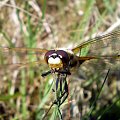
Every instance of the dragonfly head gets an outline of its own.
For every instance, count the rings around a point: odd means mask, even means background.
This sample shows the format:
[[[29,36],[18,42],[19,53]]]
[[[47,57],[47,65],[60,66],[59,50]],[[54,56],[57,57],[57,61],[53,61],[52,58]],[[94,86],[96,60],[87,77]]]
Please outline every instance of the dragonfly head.
[[[62,50],[55,50],[57,51],[53,50],[48,51],[45,55],[45,59],[50,68],[54,70],[55,69],[59,70],[60,69],[64,68],[68,63],[69,61],[69,57],[67,53],[68,52],[66,52]]]

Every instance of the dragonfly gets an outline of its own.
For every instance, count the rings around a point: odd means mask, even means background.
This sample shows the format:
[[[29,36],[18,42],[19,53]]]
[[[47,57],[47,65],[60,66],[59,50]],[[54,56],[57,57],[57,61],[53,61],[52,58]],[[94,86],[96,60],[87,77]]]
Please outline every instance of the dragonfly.
[[[12,64],[20,67],[24,66],[28,66],[30,64],[35,64],[37,65],[41,63],[45,62],[45,64],[49,66],[49,70],[42,73],[41,76],[44,77],[45,77],[51,74],[56,76],[55,79],[55,89],[53,89],[54,92],[58,92],[59,90],[59,94],[56,94],[56,97],[51,106],[56,105],[58,106],[58,108],[62,105],[67,98],[69,93],[68,88],[67,77],[71,75],[72,71],[73,68],[77,68],[78,67],[84,63],[88,61],[94,60],[103,61],[105,60],[110,62],[111,64],[108,64],[108,67],[110,67],[110,65],[114,68],[115,67],[118,69],[120,69],[120,30],[118,29],[106,34],[102,35],[88,40],[88,41],[83,42],[77,46],[73,48],[69,49],[58,49],[58,48],[50,50],[47,49],[37,48],[9,47],[0,47],[0,51],[4,56],[7,52],[7,55],[12,54],[13,56],[16,52],[18,56],[20,54],[28,54],[26,53],[33,55],[35,54],[39,56],[39,55],[43,55],[43,58],[37,61],[29,63],[24,63],[24,61],[21,63]],[[82,54],[83,49],[87,49],[87,54],[85,55]],[[8,64],[9,66],[10,64],[11,66],[12,62]],[[60,112],[60,114],[62,120],[62,116]],[[100,64],[98,61],[97,64]]]

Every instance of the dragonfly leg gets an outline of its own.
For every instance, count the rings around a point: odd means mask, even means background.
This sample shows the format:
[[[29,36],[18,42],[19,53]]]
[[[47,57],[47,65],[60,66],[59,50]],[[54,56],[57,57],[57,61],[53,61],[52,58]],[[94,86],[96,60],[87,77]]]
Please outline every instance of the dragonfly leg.
[[[63,74],[71,75],[70,71],[67,71],[65,70],[60,72]]]
[[[41,74],[42,77],[44,77],[50,74],[51,74],[51,70],[47,71]]]
[[[58,110],[60,118],[60,120],[63,120],[62,114],[61,114],[59,106],[58,105]]]
[[[61,96],[61,98],[60,96],[56,102],[58,103],[59,100],[59,102],[58,106],[61,106],[67,98],[68,96],[68,92],[64,92]],[[61,99],[62,99],[62,100],[61,101]]]
[[[62,101],[60,103],[61,106],[67,98],[69,93],[68,93],[68,85],[66,80],[64,80],[65,84],[64,84],[64,92],[62,91],[61,97],[59,98]],[[61,99],[62,99],[62,100]]]
[[[65,84],[64,82],[64,89],[62,91],[62,82],[60,82],[60,96],[58,97],[57,98],[53,103],[59,106],[61,106],[67,98],[68,96],[68,87],[67,82],[68,81],[64,80]]]
[[[56,91],[58,91],[58,86],[60,86],[59,90],[60,88],[60,93],[57,94],[56,92],[56,102],[59,107],[61,100],[62,99],[58,99],[60,98],[59,95],[60,94],[61,96],[62,92],[61,94],[62,90],[61,86],[62,87],[61,85],[61,81],[59,77],[59,75],[56,81]]]
[[[56,71],[62,74],[68,75],[72,75],[71,74],[69,70],[58,70],[60,71]]]
[[[63,119],[60,109],[60,105],[59,107],[58,102],[57,100],[54,100],[53,104],[52,102],[52,107],[54,104],[57,105],[58,112],[59,114],[60,120],[64,120]]]

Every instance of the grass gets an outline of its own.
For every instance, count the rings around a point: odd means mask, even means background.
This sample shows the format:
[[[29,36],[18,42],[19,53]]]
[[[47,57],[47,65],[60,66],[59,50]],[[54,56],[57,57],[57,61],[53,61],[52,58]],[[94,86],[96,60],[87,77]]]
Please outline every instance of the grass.
[[[3,7],[1,10],[1,15],[0,46],[16,47],[20,47],[37,48],[37,47],[44,48],[54,48],[56,42],[58,47],[65,46],[72,44],[72,46],[78,45],[88,37],[92,37],[93,33],[97,33],[100,31],[104,31],[112,25],[115,21],[116,16],[114,15],[118,9],[117,6],[119,4],[118,0],[111,5],[111,1],[104,0],[100,2],[101,1],[90,0],[92,1],[78,1],[79,3],[63,0],[65,1],[49,1],[45,0],[43,1],[37,1],[37,5],[41,10],[36,11],[34,6],[33,6],[28,2],[23,2],[17,1],[16,4],[21,8],[26,11],[26,13],[22,11],[16,7],[12,7],[3,5]],[[10,52],[9,54],[2,54],[1,52],[6,53],[6,52],[1,51],[0,54],[1,63],[0,68],[1,68],[0,77],[1,81],[0,90],[0,103],[2,107],[5,111],[1,114],[6,115],[7,119],[14,120],[41,120],[44,115],[50,106],[53,100],[54,96],[51,90],[53,86],[53,81],[51,82],[52,77],[51,75],[44,78],[40,77],[42,72],[47,71],[48,67],[46,67],[42,62],[39,66],[30,65],[26,68],[20,70],[17,68],[12,68],[11,65],[14,61],[21,62],[30,62],[40,60],[42,55],[41,53],[34,54],[30,52],[21,54],[20,53],[14,54],[14,52]],[[79,80],[72,80],[74,77],[69,78],[71,81],[70,86],[70,97],[71,101],[75,99],[76,103],[74,106],[73,103],[70,104],[72,120],[77,120],[80,113],[83,120],[87,118],[88,120],[88,115],[99,120],[104,120],[104,116],[108,114],[113,112],[111,108],[117,106],[118,108],[120,107],[119,100],[119,95],[115,94],[115,95],[106,88],[107,84],[101,87],[106,71],[102,71],[104,74],[101,75],[100,71],[95,71],[96,66],[91,69],[89,65],[90,70],[84,69],[82,66],[81,69],[86,71],[85,77],[86,81],[82,82]],[[50,120],[54,120],[59,119],[59,116],[56,105],[50,111],[46,117],[46,119]],[[81,93],[82,88],[85,92],[86,90],[91,92],[91,96],[86,103],[86,99],[81,99]],[[67,105],[64,105],[60,107],[63,112],[64,117],[68,118],[66,114],[67,114]],[[106,103],[106,98],[103,91],[107,91],[107,95],[116,96],[113,101],[111,96]],[[86,56],[88,53],[89,47],[82,50],[80,55]],[[36,18],[27,14],[27,12],[33,13],[36,17],[40,11],[43,16]],[[110,100],[111,104],[104,109],[102,109]],[[77,106],[79,113],[75,113],[74,110],[75,106]],[[101,95],[96,100],[96,96],[101,93]],[[3,67],[4,63],[10,66]],[[5,119],[5,117],[0,115],[1,119]],[[80,90],[76,93],[76,88]],[[93,109],[89,108],[93,104]],[[33,1],[32,0],[32,5],[35,5]],[[80,107],[83,108],[80,112]],[[82,104],[78,105],[80,101]],[[84,107],[86,107],[86,113],[84,108]],[[12,17],[13,14],[16,18]],[[83,74],[79,76],[84,76]],[[113,88],[109,88],[110,90]]]

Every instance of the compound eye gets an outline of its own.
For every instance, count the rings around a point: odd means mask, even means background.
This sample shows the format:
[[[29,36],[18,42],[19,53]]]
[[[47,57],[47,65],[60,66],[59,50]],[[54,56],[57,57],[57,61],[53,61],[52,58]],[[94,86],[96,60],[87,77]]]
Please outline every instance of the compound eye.
[[[55,50],[51,50],[47,52],[44,57],[45,60],[48,64],[48,57],[49,59],[51,55],[55,53]]]
[[[45,55],[46,57],[50,57],[51,55],[55,53],[55,50],[52,50],[48,51]]]
[[[57,53],[58,54],[60,58],[68,58],[68,54],[64,51],[62,50],[58,50]]]

